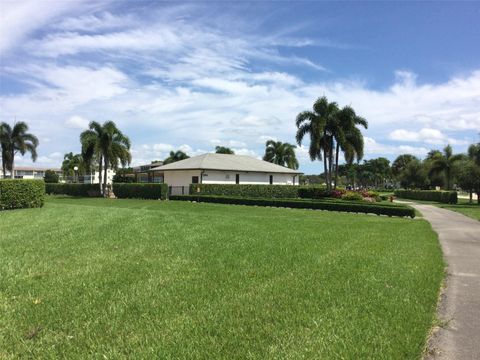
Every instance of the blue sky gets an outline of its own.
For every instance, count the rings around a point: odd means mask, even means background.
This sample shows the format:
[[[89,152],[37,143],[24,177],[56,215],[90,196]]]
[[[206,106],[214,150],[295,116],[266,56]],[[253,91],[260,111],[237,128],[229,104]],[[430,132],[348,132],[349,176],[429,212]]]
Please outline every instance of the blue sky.
[[[429,149],[452,145],[456,151],[464,151],[468,144],[479,139],[480,125],[480,2],[331,2],[172,3],[149,1],[1,1],[0,35],[1,66],[0,73],[0,120],[11,122],[15,119],[27,121],[40,139],[38,166],[60,166],[64,152],[80,151],[78,135],[92,121],[114,120],[132,140],[133,165],[165,158],[170,150],[182,149],[191,155],[213,150],[216,145],[230,146],[238,153],[259,157],[263,155],[265,141],[271,138],[294,143],[296,113],[311,107],[316,98],[324,95],[341,106],[350,105],[370,122],[370,128],[365,132],[366,158],[385,156],[392,160],[401,153],[412,153],[422,158]],[[306,144],[296,150],[304,173],[319,173],[322,166],[307,159]],[[30,159],[18,157],[17,164],[30,165]]]

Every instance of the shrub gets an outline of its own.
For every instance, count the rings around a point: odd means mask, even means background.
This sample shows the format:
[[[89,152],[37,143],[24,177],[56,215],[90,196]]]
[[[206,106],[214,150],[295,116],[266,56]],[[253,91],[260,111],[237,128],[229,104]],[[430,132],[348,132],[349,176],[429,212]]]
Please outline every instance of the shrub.
[[[44,203],[45,193],[45,185],[43,180],[9,180],[0,180],[0,210],[23,208],[27,208],[42,207]]]
[[[45,173],[44,178],[44,182],[47,183],[58,183],[59,181],[59,177],[57,173],[55,171],[51,170],[46,170]]]
[[[45,184],[46,194],[57,195],[81,196],[83,197],[100,197],[101,195],[99,188],[99,184],[78,184],[74,183],[54,184],[49,183]]]
[[[427,201],[431,201],[450,204],[455,204],[458,202],[457,191],[447,191],[425,190],[395,190],[394,194],[396,197],[415,200]]]
[[[168,185],[164,183],[113,183],[113,192],[117,198],[128,198],[151,199],[166,199],[168,194]]]
[[[358,213],[370,213],[380,215],[408,217],[415,218],[415,213],[414,209],[406,206],[386,206],[377,204],[365,203],[357,203],[338,201],[332,201],[310,200],[298,199],[246,198],[238,197],[216,196],[194,195],[178,195],[169,197],[172,200],[192,201],[214,203],[259,206],[286,207],[290,208],[313,209],[335,211],[351,212]]]
[[[298,197],[298,186],[292,185],[264,185],[220,184],[190,184],[190,194],[215,195],[249,197],[276,198],[294,198]]]
[[[316,199],[330,197],[331,193],[331,192],[326,189],[326,187],[320,186],[299,186],[298,189],[298,197],[303,198]]]
[[[364,198],[361,193],[353,191],[348,191],[340,197],[344,200],[356,201],[360,201]]]

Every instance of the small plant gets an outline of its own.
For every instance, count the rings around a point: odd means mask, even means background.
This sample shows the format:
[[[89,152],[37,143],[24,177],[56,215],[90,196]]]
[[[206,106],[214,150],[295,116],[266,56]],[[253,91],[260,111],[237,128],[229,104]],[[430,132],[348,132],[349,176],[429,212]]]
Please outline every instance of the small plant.
[[[364,196],[361,193],[353,191],[348,191],[342,195],[341,198],[344,200],[356,201],[360,201],[363,200]]]

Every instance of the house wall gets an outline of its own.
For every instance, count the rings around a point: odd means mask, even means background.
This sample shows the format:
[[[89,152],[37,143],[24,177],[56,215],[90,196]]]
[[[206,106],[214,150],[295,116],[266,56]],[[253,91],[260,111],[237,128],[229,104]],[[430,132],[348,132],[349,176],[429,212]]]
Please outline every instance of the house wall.
[[[253,172],[214,171],[212,170],[204,171],[202,179],[201,177],[201,170],[187,170],[179,171],[165,171],[164,181],[170,186],[189,186],[192,182],[192,176],[198,176],[202,183],[207,184],[236,184],[236,174],[240,174],[240,184],[258,184],[269,185],[269,176],[273,174],[273,185],[298,185],[298,175],[295,176],[295,183],[293,174],[274,174]]]

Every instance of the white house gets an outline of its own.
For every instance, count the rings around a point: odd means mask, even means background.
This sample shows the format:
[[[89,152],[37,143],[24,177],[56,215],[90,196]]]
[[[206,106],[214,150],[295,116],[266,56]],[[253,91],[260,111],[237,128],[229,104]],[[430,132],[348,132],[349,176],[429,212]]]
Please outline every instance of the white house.
[[[14,179],[43,179],[47,170],[51,170],[55,172],[60,178],[62,175],[62,169],[52,168],[27,167],[18,166],[14,168]],[[6,175],[7,179],[11,177],[11,173],[7,170]],[[0,169],[0,178],[3,178],[3,174]]]
[[[301,172],[268,162],[247,156],[224,154],[209,153],[161,166],[153,168],[156,173],[163,174],[163,181],[168,184],[171,188],[172,193],[187,193],[189,185],[193,183],[214,184],[249,184],[298,185],[299,181],[298,177]]]

